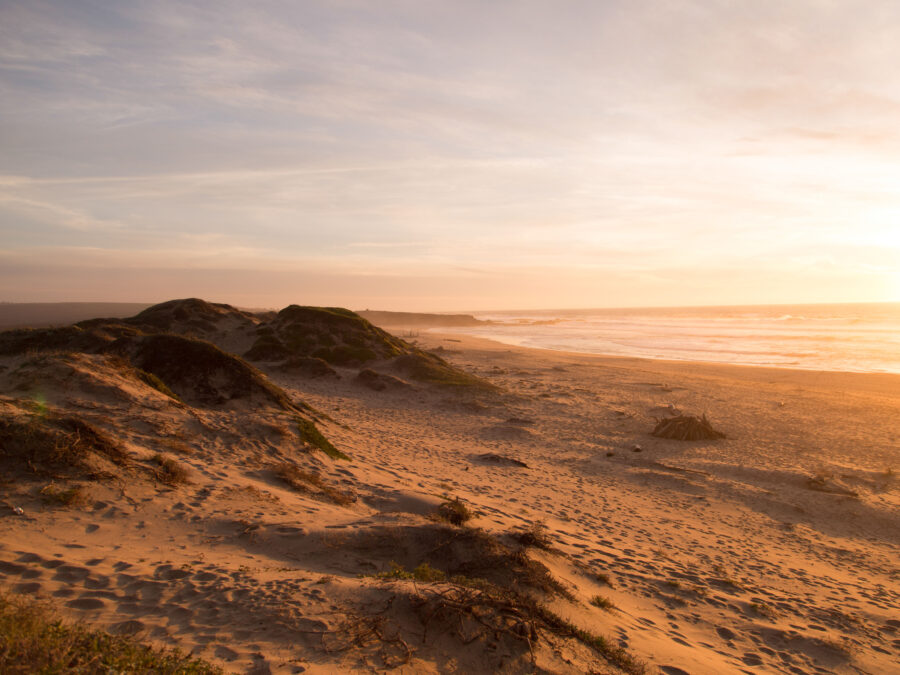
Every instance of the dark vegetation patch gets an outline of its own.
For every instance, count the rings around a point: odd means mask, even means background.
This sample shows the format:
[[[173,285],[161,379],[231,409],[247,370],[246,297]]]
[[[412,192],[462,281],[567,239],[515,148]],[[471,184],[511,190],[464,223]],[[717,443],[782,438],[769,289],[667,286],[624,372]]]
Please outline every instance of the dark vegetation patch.
[[[77,624],[63,622],[50,607],[22,597],[0,595],[0,672],[12,675],[28,675],[35,673],[160,673],[184,675],[217,675],[223,673],[218,667],[174,650],[152,648],[123,636],[115,636]]]
[[[23,416],[0,416],[0,461],[11,469],[25,470],[38,476],[103,478],[111,475],[107,470],[111,465],[124,466],[128,464],[128,456],[122,447],[103,432],[79,418],[46,413]]]
[[[291,356],[290,350],[283,344],[281,340],[268,329],[270,332],[259,335],[250,349],[244,354],[244,358],[254,361],[267,361],[271,362],[283,360]]]
[[[187,468],[170,456],[160,453],[156,453],[151,459],[154,475],[158,481],[170,486],[174,486],[190,482],[190,473]]]
[[[370,369],[363,369],[357,374],[356,381],[360,384],[376,391],[383,391],[387,389],[399,389],[408,388],[409,386],[406,382],[390,375],[379,373]]]
[[[290,357],[278,366],[278,370],[289,373],[297,373],[305,377],[313,378],[324,377],[334,377],[340,380],[340,375],[323,359],[311,357]]]
[[[296,465],[289,462],[284,462],[274,466],[273,471],[277,477],[297,491],[315,498],[344,506],[350,505],[356,501],[355,497],[339,490],[325,482],[319,474],[302,470]]]
[[[268,381],[264,375],[238,357],[227,353],[208,342],[174,335],[157,334],[118,340],[109,349],[115,353],[127,356],[135,366],[155,376],[183,400],[194,405],[219,405],[234,400],[244,400],[275,405],[290,412],[296,408],[285,392]]]
[[[699,417],[688,415],[666,418],[659,421],[651,434],[656,437],[686,441],[703,440],[711,440],[727,438],[725,434],[714,429],[705,414]]]
[[[449,499],[443,502],[438,508],[435,515],[438,519],[449,523],[453,525],[460,526],[473,519],[475,515],[458,497],[451,500]]]
[[[320,450],[329,456],[335,459],[346,460],[350,460],[350,457],[339,450],[321,433],[312,421],[301,418],[297,418],[297,426],[301,439],[306,443]]]

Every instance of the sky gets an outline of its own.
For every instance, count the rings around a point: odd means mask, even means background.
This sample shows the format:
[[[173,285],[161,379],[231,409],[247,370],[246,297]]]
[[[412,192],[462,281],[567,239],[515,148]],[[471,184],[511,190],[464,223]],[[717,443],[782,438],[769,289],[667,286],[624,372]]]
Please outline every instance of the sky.
[[[887,301],[900,297],[900,2],[875,0],[394,1],[24,2],[0,1],[0,301],[155,301],[191,296],[248,307],[281,307],[291,303],[415,311]]]

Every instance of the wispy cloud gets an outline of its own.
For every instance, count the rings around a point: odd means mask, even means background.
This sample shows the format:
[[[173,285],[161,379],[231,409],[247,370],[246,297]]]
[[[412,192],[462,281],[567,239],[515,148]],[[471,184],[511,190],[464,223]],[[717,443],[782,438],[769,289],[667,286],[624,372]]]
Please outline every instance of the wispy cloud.
[[[729,3],[628,1],[557,3],[409,2],[235,2],[74,4],[50,0],[0,5],[0,243],[15,255],[70,246],[89,269],[85,250],[104,251],[136,268],[152,269],[168,260],[205,269],[217,258],[232,268],[281,270],[300,264],[321,274],[446,275],[495,268],[522,280],[538,269],[558,298],[577,296],[576,277],[590,288],[617,278],[625,290],[674,283],[671,269],[696,280],[695,268],[720,270],[722,286],[739,293],[727,270],[757,267],[794,279],[806,269],[810,287],[829,288],[813,265],[797,261],[796,250],[831,251],[860,297],[879,297],[885,279],[900,272],[887,263],[874,283],[866,245],[896,250],[900,145],[899,5],[886,0]],[[515,296],[517,286],[496,283],[494,307]],[[4,294],[16,296],[15,279],[6,277]]]

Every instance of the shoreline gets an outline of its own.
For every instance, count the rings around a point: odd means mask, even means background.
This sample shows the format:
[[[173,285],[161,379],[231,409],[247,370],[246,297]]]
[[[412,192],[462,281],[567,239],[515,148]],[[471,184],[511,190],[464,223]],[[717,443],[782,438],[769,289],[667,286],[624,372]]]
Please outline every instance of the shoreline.
[[[479,336],[442,329],[433,329],[426,334],[438,339],[463,339],[467,342],[482,342],[495,345],[497,349],[519,350],[533,354],[539,358],[543,355],[555,355],[577,359],[582,358],[605,362],[609,365],[636,365],[652,370],[654,366],[671,371],[690,370],[696,372],[707,371],[711,374],[726,374],[746,379],[761,379],[774,377],[780,379],[796,378],[810,384],[825,378],[836,378],[840,380],[871,380],[869,389],[891,392],[900,390],[900,373],[809,369],[770,365],[743,364],[619,355],[546,348],[507,343],[490,337]],[[757,374],[758,378],[747,377]]]

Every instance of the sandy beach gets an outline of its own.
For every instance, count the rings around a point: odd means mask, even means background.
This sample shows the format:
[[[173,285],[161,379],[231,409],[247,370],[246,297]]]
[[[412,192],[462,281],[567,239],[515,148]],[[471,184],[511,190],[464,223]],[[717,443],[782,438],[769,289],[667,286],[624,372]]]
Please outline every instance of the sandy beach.
[[[48,600],[73,619],[201,656],[232,672],[573,673],[626,671],[656,673],[891,673],[900,661],[900,376],[801,371],[617,358],[532,350],[454,334],[425,332],[415,343],[495,388],[444,387],[417,382],[377,361],[373,380],[359,379],[359,368],[340,367],[316,377],[257,362],[271,382],[315,411],[316,426],[349,461],[306,449],[289,412],[254,399],[209,406],[187,404],[128,379],[107,354],[68,352],[10,354],[0,357],[0,411],[8,422],[47,412],[81,418],[120,443],[132,463],[99,480],[83,476],[23,483],[7,473],[0,484],[0,585],[4,591]],[[565,621],[605,640],[633,661],[610,659],[572,636],[530,619],[513,620],[479,596],[478,584],[452,584],[453,575],[517,588]],[[681,413],[706,416],[727,439],[689,442],[651,437],[657,419]],[[458,500],[477,516],[460,528],[433,518],[447,500]],[[156,453],[165,453],[187,471],[185,480],[165,480],[151,471]],[[319,482],[296,490],[276,472],[285,462],[317,475]],[[80,485],[80,498],[67,506],[50,503],[48,493]],[[537,532],[538,545],[512,546],[510,535]],[[446,578],[428,581],[423,564]]]

